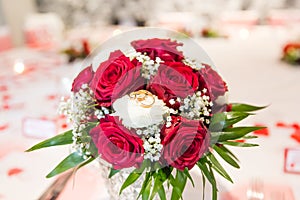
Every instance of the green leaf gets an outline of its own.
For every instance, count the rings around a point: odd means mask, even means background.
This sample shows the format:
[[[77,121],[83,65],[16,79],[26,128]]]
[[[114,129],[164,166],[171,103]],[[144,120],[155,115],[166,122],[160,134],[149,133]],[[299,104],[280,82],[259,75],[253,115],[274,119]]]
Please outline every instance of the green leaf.
[[[154,174],[154,185],[152,191],[152,193],[150,199],[153,199],[156,193],[159,193],[159,195],[161,199],[165,199],[167,197],[162,197],[163,194],[165,194],[165,191],[163,186],[164,182],[168,179],[171,173],[173,168],[167,167],[165,167],[160,169],[155,173]]]
[[[205,162],[200,161],[202,160],[201,158],[199,162],[197,162],[197,166],[199,167],[201,171],[209,182],[211,183],[211,185],[215,184],[215,180],[214,177],[211,176],[210,172],[205,163]]]
[[[159,188],[158,191],[159,196],[161,200],[167,200],[166,197],[166,195],[164,187],[163,186]]]
[[[188,178],[192,184],[193,187],[195,187],[195,185],[193,179],[190,174],[188,168],[185,168],[184,172],[183,170],[184,173]]]
[[[213,154],[209,154],[208,157],[212,164],[212,168],[222,176],[226,179],[232,183],[233,183],[233,182],[230,176],[229,175],[219,162],[215,157]]]
[[[232,106],[231,110],[233,111],[244,112],[251,112],[259,110],[266,108],[266,106],[262,106],[260,107],[247,104],[233,103],[231,104]]]
[[[217,200],[217,193],[218,189],[217,188],[217,184],[212,170],[209,161],[207,161],[207,159],[203,157],[198,163],[197,161],[197,166],[199,167],[201,171],[210,183],[211,183],[212,187],[212,196],[213,200]],[[208,167],[206,166],[207,164],[208,166]]]
[[[154,200],[153,199],[157,193],[160,188],[163,188],[163,181],[162,181],[160,176],[158,175],[154,177],[154,186],[153,186],[150,198],[150,200]]]
[[[176,171],[176,176],[174,181],[176,181],[172,183],[174,184],[171,183],[173,187],[173,189],[171,199],[174,200],[180,200],[178,199],[182,198],[182,194],[185,187],[187,181],[187,177],[184,173],[183,171],[177,170]]]
[[[202,200],[203,200],[205,199],[205,195],[206,181],[204,173],[203,173],[201,169],[202,181]]]
[[[169,184],[173,187],[172,194],[175,193],[179,196],[180,196],[181,192],[179,186],[178,188],[176,180],[172,174],[169,176]]]
[[[240,139],[254,139],[258,138],[258,136],[252,135],[249,135],[245,136],[242,138]]]
[[[138,200],[139,198],[144,192],[147,186],[151,176],[152,176],[152,173],[148,172],[146,172],[145,178],[142,185],[141,189],[137,198]],[[150,194],[150,191],[149,192]]]
[[[248,133],[265,128],[266,127],[257,127],[253,126],[255,127],[241,127],[227,128],[223,130],[225,131],[219,132],[211,132],[212,141],[217,142],[223,142],[229,140],[234,140],[239,139],[247,135]]]
[[[74,152],[68,156],[55,167],[55,168],[45,177],[50,178],[63,172],[69,169],[73,168],[77,166],[81,163],[85,161],[85,159],[83,159],[83,157],[76,152]]]
[[[225,141],[227,142],[222,142],[222,144],[227,145],[239,147],[251,147],[260,146],[257,144],[247,143],[239,142],[229,141]]]
[[[71,144],[73,141],[72,136],[73,138],[72,130],[69,130],[65,132],[43,141],[35,145],[29,149],[26,150],[26,152],[29,152],[43,148],[54,146],[64,145],[69,144]]]
[[[236,168],[240,168],[237,162],[228,154],[220,148],[218,146],[214,145],[213,148],[226,162]]]
[[[76,170],[78,170],[84,166],[95,160],[95,157],[90,157],[83,162],[79,164],[76,168]]]
[[[134,171],[130,173],[130,174],[124,182],[122,186],[121,187],[119,194],[120,195],[125,188],[126,188],[135,182],[142,174],[142,171],[141,173],[137,173],[135,169]]]
[[[226,112],[222,113],[218,113],[213,115],[211,119],[211,123],[210,124],[209,129],[211,132],[215,132],[220,131],[246,118],[250,115],[249,113],[239,112]]]
[[[152,184],[152,177],[150,174],[148,182],[146,185],[144,192],[142,194],[142,200],[149,200],[150,192]]]
[[[120,172],[120,170],[116,170],[112,168],[110,168],[110,172],[108,178],[111,178],[112,177],[119,172]]]
[[[217,200],[217,196],[218,192],[217,194],[218,191],[216,181],[215,181],[213,185],[212,183],[212,200]],[[209,169],[210,173],[214,180],[215,180],[214,174],[212,168],[211,164],[210,166],[209,164]]]
[[[217,146],[225,152],[226,153],[230,155],[228,156],[231,156],[233,158],[238,162],[239,162],[239,160],[228,148],[223,145],[219,145],[221,146]]]

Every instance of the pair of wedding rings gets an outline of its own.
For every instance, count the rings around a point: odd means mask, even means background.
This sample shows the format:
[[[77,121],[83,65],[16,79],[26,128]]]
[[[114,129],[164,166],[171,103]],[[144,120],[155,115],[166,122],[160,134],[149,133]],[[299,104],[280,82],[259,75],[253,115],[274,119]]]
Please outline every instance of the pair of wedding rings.
[[[129,94],[130,99],[135,100],[137,104],[144,108],[149,108],[155,103],[155,99],[154,95],[150,92],[146,90],[138,90],[140,91],[136,91]]]

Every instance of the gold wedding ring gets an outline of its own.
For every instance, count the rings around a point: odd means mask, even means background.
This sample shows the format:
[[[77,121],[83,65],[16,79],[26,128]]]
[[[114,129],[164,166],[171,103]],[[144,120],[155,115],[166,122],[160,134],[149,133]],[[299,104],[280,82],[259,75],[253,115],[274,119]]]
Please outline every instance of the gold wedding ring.
[[[136,101],[139,106],[140,104],[140,106],[145,108],[149,108],[155,103],[155,99],[154,95],[150,92],[146,90],[138,90],[140,91],[136,91],[129,94],[130,99],[132,99]]]

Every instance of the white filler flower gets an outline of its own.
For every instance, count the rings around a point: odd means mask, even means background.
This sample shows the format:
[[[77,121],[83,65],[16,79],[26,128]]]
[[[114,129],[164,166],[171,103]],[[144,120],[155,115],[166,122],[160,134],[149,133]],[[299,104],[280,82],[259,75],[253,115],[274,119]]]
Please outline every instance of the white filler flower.
[[[130,128],[142,128],[161,123],[164,119],[163,120],[163,115],[167,112],[168,108],[166,107],[164,102],[148,91],[146,90],[138,90],[140,91],[133,92],[129,95],[126,95],[118,99],[114,102],[112,106],[115,111],[114,116],[119,116],[121,119],[124,126]]]

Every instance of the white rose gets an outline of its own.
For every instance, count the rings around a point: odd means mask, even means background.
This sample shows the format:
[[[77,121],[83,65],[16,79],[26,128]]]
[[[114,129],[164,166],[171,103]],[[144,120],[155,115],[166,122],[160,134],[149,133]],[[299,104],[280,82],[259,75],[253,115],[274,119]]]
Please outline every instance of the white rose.
[[[146,106],[141,105],[141,102],[140,102],[135,99],[131,98],[127,95],[124,96],[116,100],[112,105],[115,111],[114,116],[119,116],[121,119],[124,126],[130,128],[143,128],[152,125],[161,123],[163,120],[163,115],[167,112],[167,108],[162,100],[158,99],[157,96],[153,95],[150,93],[151,94],[150,99],[145,99],[142,103],[144,103],[151,106],[144,107]]]

